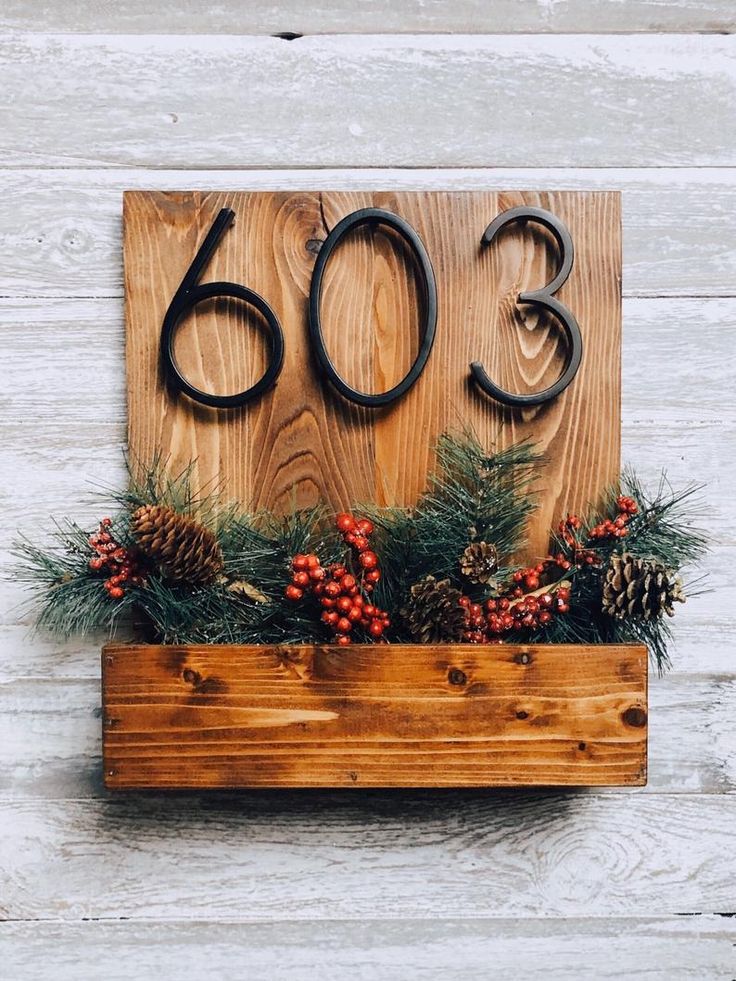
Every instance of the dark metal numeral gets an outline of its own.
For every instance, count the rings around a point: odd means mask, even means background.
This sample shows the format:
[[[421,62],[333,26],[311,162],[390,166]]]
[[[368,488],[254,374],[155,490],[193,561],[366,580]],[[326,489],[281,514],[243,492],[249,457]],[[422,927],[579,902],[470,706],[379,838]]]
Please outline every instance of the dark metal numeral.
[[[233,224],[235,212],[225,207],[218,214],[182,281],[170,304],[163,321],[161,339],[161,360],[164,376],[170,386],[202,404],[218,408],[231,408],[241,406],[258,397],[274,385],[283,365],[284,351],[284,336],[279,320],[267,302],[257,293],[240,285],[227,282],[213,282],[197,286],[198,281],[224,233]],[[262,377],[250,388],[237,394],[221,396],[202,391],[190,384],[181,372],[174,355],[174,339],[179,322],[198,303],[218,296],[238,299],[256,308],[266,320],[270,330],[270,353],[268,366]]]
[[[373,208],[366,208],[352,213],[340,221],[330,233],[319,251],[310,287],[309,306],[309,318],[310,340],[320,368],[340,394],[353,403],[367,407],[378,407],[387,405],[404,395],[419,378],[430,355],[436,332],[437,308],[437,291],[433,267],[422,241],[409,223],[391,212]],[[395,229],[410,246],[418,262],[421,272],[425,312],[422,339],[417,357],[407,374],[395,387],[383,393],[371,394],[356,391],[340,376],[332,362],[327,351],[322,330],[320,314],[322,283],[326,266],[334,250],[343,237],[354,228],[366,224],[383,224]]]
[[[563,392],[573,380],[580,366],[583,351],[582,338],[579,326],[572,312],[553,296],[568,279],[573,266],[574,256],[574,247],[571,235],[565,224],[554,215],[543,209],[531,207],[517,207],[502,213],[488,226],[481,240],[481,246],[488,246],[502,229],[511,223],[533,221],[546,227],[555,237],[560,253],[560,267],[553,280],[541,289],[519,293],[518,300],[519,304],[535,304],[551,312],[561,322],[567,341],[567,359],[562,373],[556,382],[546,390],[526,395],[510,393],[498,387],[492,380],[479,362],[472,362],[470,368],[473,378],[484,392],[503,404],[516,407],[526,407],[540,405],[553,399]]]

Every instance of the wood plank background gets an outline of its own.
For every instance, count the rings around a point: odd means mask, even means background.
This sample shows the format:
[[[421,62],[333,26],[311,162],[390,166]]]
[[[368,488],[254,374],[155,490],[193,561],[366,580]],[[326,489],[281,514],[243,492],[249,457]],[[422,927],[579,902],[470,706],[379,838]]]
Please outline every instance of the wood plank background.
[[[13,979],[90,979],[170,976],[260,979],[338,977],[443,979],[492,976],[507,970],[562,980],[646,976],[663,981],[734,977],[736,862],[731,840],[736,812],[736,683],[732,570],[736,562],[736,409],[731,398],[736,331],[735,10],[731,0],[515,2],[339,3],[144,3],[124,0],[114,5],[7,0],[0,11],[0,83],[0,333],[5,369],[0,402],[0,549],[5,568],[16,529],[37,535],[47,513],[72,513],[88,523],[100,514],[88,482],[121,484],[125,422],[120,195],[125,188],[276,189],[621,189],[624,233],[623,456],[651,479],[665,462],[675,483],[694,477],[707,481],[708,520],[717,543],[706,565],[712,592],[678,611],[674,673],[650,688],[649,786],[637,792],[291,793],[109,799],[101,788],[99,638],[63,643],[29,634],[18,583],[0,578],[0,944],[5,972]],[[268,37],[208,37],[289,31],[327,34],[290,42]],[[472,39],[438,32],[473,31]]]
[[[434,463],[433,447],[441,433],[470,427],[489,449],[530,438],[547,460],[537,487],[540,505],[529,525],[524,557],[534,563],[548,551],[549,531],[566,512],[584,512],[616,481],[620,468],[621,251],[620,196],[617,192],[380,192],[222,193],[130,191],[124,199],[124,245],[129,448],[137,461],[165,458],[174,475],[191,465],[195,489],[217,486],[246,507],[284,511],[328,501],[338,512],[360,502],[412,506],[425,488]],[[341,219],[367,206],[399,214],[416,230],[434,264],[438,302],[437,333],[432,353],[417,383],[400,400],[380,410],[357,407],[340,397],[318,371],[308,340],[307,309],[316,249]],[[160,327],[174,293],[219,210],[228,206],[237,215],[200,280],[242,282],[265,298],[276,311],[285,335],[285,365],[274,389],[240,411],[206,408],[167,390],[160,373]],[[326,346],[341,376],[358,391],[383,392],[398,384],[413,364],[420,344],[419,313],[423,307],[414,265],[396,235],[380,228],[349,235],[326,269],[321,314]],[[561,261],[554,243],[537,229],[512,228],[487,249],[479,250],[480,237],[492,217],[516,206],[541,207],[560,217],[572,235],[576,257],[570,277],[556,296],[571,309],[581,326],[584,350],[582,365],[570,387],[550,404],[526,411],[510,410],[479,392],[469,379],[469,362],[478,360],[502,388],[515,393],[538,392],[552,385],[563,371],[566,350],[557,321],[537,308],[517,305],[518,294],[553,280]],[[266,369],[264,338],[242,304],[200,304],[180,325],[175,352],[185,376],[199,389],[221,395],[244,390]]]

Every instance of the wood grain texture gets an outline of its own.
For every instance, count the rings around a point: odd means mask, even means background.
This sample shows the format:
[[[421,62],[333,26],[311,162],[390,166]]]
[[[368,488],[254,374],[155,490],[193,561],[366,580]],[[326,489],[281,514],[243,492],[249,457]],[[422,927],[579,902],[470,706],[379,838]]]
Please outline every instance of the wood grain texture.
[[[550,530],[558,514],[582,509],[614,482],[620,470],[620,213],[617,193],[536,192],[182,193],[128,192],[124,209],[129,439],[130,451],[142,462],[162,456],[173,473],[195,461],[195,487],[217,484],[246,506],[282,511],[326,501],[338,511],[365,500],[382,505],[412,505],[425,487],[439,434],[470,427],[486,447],[532,438],[549,459],[540,486],[540,506],[528,528],[528,555],[546,554]],[[416,229],[434,263],[438,284],[438,327],[434,350],[417,384],[402,398],[383,410],[360,409],[337,396],[315,369],[307,338],[306,307],[316,247],[345,215],[369,205],[398,213]],[[270,301],[282,323],[286,345],[285,366],[274,390],[244,409],[228,412],[205,408],[167,393],[159,373],[159,337],[166,308],[216,213],[227,205],[239,215],[202,279],[243,282]],[[342,245],[325,272],[322,313],[327,345],[339,372],[359,391],[384,391],[398,383],[414,360],[419,343],[417,283],[394,238],[381,229],[353,236]],[[469,385],[469,363],[478,359],[501,386],[513,392],[534,392],[548,387],[560,374],[564,358],[557,321],[516,303],[518,292],[550,282],[560,259],[543,235],[517,228],[480,253],[478,242],[488,222],[498,213],[521,204],[546,208],[566,222],[575,243],[575,267],[557,296],[572,309],[581,326],[585,353],[577,378],[557,400],[535,410],[507,410]],[[185,375],[199,388],[221,394],[248,388],[264,371],[262,336],[249,324],[240,324],[225,304],[211,316],[196,310],[178,337],[177,356]]]
[[[123,296],[121,196],[125,189],[175,190],[181,187],[213,191],[336,190],[426,190],[481,191],[501,187],[516,190],[617,190],[623,193],[623,297],[728,296],[736,293],[736,170],[723,168],[587,169],[484,168],[444,170],[398,169],[343,170],[328,168],[307,170],[218,170],[196,171],[92,169],[0,171],[0,297],[119,297]]]
[[[564,785],[641,785],[646,782],[647,654],[645,647],[505,646],[480,652],[471,645],[435,646],[404,645],[333,647],[193,647],[110,645],[103,651],[103,767],[107,789],[155,788],[302,787],[428,787]]]
[[[238,0],[221,0],[216,4],[202,4],[194,0],[167,0],[154,6],[141,0],[125,0],[112,5],[90,4],[84,0],[65,0],[64,4],[43,6],[43,31],[118,34],[220,34],[409,33],[517,33],[700,32],[726,33],[735,29],[736,17],[730,0],[606,0],[553,0],[493,0],[404,0],[399,5],[391,0],[372,0],[368,3],[351,0],[320,0],[307,5],[299,0],[250,0],[246,5]],[[39,30],[39,0],[5,0],[0,16],[0,29],[31,32]]]
[[[729,979],[734,975],[733,923],[734,896],[733,589],[736,463],[733,388],[733,301],[699,299],[733,295],[736,278],[736,170],[712,166],[734,164],[733,38],[483,38],[317,39],[172,38],[173,32],[509,30],[539,31],[734,30],[732,0],[519,0],[268,2],[82,4],[8,0],[0,6],[0,26],[51,35],[0,41],[3,167],[0,173],[0,297],[0,341],[6,370],[0,402],[0,561],[8,567],[7,545],[19,526],[37,538],[39,515],[73,513],[86,523],[99,516],[99,503],[85,499],[88,478],[121,487],[125,423],[121,303],[122,295],[120,193],[123,188],[282,189],[618,189],[624,192],[624,293],[633,299],[625,305],[623,454],[651,479],[665,462],[675,484],[695,475],[707,482],[708,522],[719,545],[707,562],[713,593],[685,606],[676,618],[675,675],[652,683],[650,785],[642,792],[269,793],[106,798],[100,787],[99,637],[64,643],[27,635],[17,582],[0,579],[0,919],[3,970],[14,981],[182,978],[291,979],[304,977],[448,979],[510,974],[573,981],[584,978]],[[331,171],[336,161],[375,167],[453,164],[454,170]],[[64,39],[67,31],[92,31],[104,36]],[[110,31],[161,36],[109,38]]]
[[[104,960],[106,981],[130,981],[130,965],[135,964],[137,978],[154,978],[163,970],[177,981],[202,981],[203,974],[227,981],[241,981],[246,963],[248,981],[272,981],[276,978],[304,978],[317,974],[325,981],[344,981],[345,977],[387,981],[405,981],[409,964],[413,981],[460,981],[509,975],[538,978],[543,964],[545,981],[584,981],[644,977],[649,981],[700,981],[731,976],[736,927],[730,918],[717,915],[598,918],[443,918],[420,920],[407,918],[330,921],[286,919],[267,923],[227,922],[23,923],[0,924],[0,945],[4,944],[4,965],[10,977],[27,981],[47,981],[50,966],[58,977],[70,977],[77,981],[100,981],[99,966]]]
[[[732,847],[735,795],[680,795],[516,789],[504,791],[264,791],[227,794],[132,794],[86,801],[0,801],[0,857],[4,874],[0,913],[5,919],[54,919],[72,923],[88,917],[208,921],[246,918],[252,922],[315,920],[392,918],[479,917],[644,916],[665,908],[680,913],[733,911],[736,856]]]
[[[186,168],[356,166],[593,166],[734,166],[736,149],[728,128],[736,98],[736,38],[732,36],[420,36],[310,37],[291,44],[275,38],[230,37],[225,45],[218,36],[178,37],[51,35],[6,35],[2,40],[3,86],[8,96],[0,107],[5,167],[63,167],[138,166]]]

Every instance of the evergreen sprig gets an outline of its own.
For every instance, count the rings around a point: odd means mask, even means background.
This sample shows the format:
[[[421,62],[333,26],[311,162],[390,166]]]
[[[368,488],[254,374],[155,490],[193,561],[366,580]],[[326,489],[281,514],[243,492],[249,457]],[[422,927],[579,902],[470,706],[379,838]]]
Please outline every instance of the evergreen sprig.
[[[488,455],[475,436],[467,432],[460,436],[442,434],[436,448],[436,469],[429,479],[427,490],[412,509],[367,507],[363,509],[376,526],[375,546],[381,557],[382,579],[376,591],[377,603],[395,615],[414,583],[430,573],[438,579],[447,578],[460,587],[469,588],[460,575],[459,558],[470,541],[486,541],[495,545],[502,562],[523,547],[526,521],[535,508],[533,488],[537,467],[542,458],[528,442],[522,442]]]
[[[15,546],[20,563],[16,573],[32,590],[38,627],[63,636],[100,630],[115,631],[134,622],[149,640],[164,643],[286,644],[325,641],[325,633],[313,606],[290,603],[283,595],[295,553],[316,553],[324,566],[341,559],[345,547],[326,508],[293,509],[283,517],[266,512],[249,513],[223,502],[217,488],[194,494],[192,465],[171,477],[158,459],[150,468],[132,467],[128,488],[110,495],[119,508],[109,531],[125,548],[135,548],[130,517],[141,504],[163,505],[203,523],[215,533],[223,555],[223,574],[214,582],[201,586],[169,581],[151,567],[141,582],[127,582],[122,598],[113,600],[102,587],[101,575],[90,568],[91,549],[88,532],[72,521],[56,523],[47,548],[21,538]],[[513,556],[523,548],[526,523],[535,506],[534,483],[542,458],[528,442],[488,453],[471,433],[441,436],[436,449],[436,468],[415,508],[361,508],[376,526],[371,545],[379,555],[382,577],[373,595],[375,603],[392,616],[391,641],[409,640],[399,614],[413,585],[427,575],[448,580],[476,603],[488,598],[490,586],[472,585],[460,573],[459,559],[470,542],[493,543],[500,558],[499,579],[511,576]],[[629,470],[584,521],[580,538],[595,549],[596,562],[579,563],[565,538],[552,536],[551,551],[570,557],[570,568],[558,572],[570,585],[570,613],[555,617],[542,629],[504,638],[510,641],[589,644],[639,642],[647,645],[660,671],[668,665],[669,624],[665,619],[615,618],[603,613],[601,599],[604,578],[612,555],[618,552],[658,561],[676,573],[689,572],[707,550],[707,536],[695,526],[703,513],[697,485],[676,493],[664,476],[651,497]],[[618,496],[622,491],[636,500],[640,510],[628,521],[626,538],[586,540],[591,528],[616,514]],[[690,597],[697,591],[698,580],[685,583]]]
[[[685,578],[686,595],[691,598],[702,592],[702,579],[687,579],[707,551],[709,538],[697,525],[704,518],[705,507],[700,495],[703,485],[691,484],[679,491],[674,489],[663,472],[654,494],[650,494],[632,470],[624,470],[620,487],[609,489],[600,508],[590,511],[583,524],[586,533],[603,519],[615,517],[617,496],[622,492],[638,502],[638,513],[628,522],[626,538],[598,541],[593,544],[600,561],[572,569],[564,574],[572,583],[573,597],[569,614],[555,619],[546,631],[538,633],[535,639],[550,643],[640,643],[646,645],[660,673],[670,667],[668,648],[673,637],[668,618],[660,617],[649,620],[633,617],[618,619],[603,613],[601,601],[603,583],[611,557],[625,552],[642,559],[654,559]],[[553,536],[553,551],[568,552],[568,546],[561,537]]]

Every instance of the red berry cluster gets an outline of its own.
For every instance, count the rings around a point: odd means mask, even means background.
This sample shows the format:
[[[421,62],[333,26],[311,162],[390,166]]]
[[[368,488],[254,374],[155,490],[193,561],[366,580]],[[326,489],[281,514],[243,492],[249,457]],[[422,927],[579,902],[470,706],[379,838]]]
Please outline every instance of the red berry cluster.
[[[323,609],[320,619],[336,637],[339,644],[351,644],[351,633],[355,627],[362,627],[373,640],[379,640],[390,625],[389,614],[369,602],[369,595],[381,576],[376,553],[369,549],[369,538],[375,528],[368,519],[356,519],[348,514],[342,513],[337,516],[336,524],[353,553],[342,563],[334,563],[325,569],[316,554],[297,554],[292,560],[292,580],[285,590],[286,599],[299,603],[308,592],[315,597]],[[352,571],[355,564],[359,567],[357,571]]]
[[[144,582],[143,572],[139,558],[135,551],[127,548],[115,540],[111,532],[112,519],[103,517],[98,531],[88,538],[89,544],[97,554],[89,560],[89,568],[93,571],[108,574],[103,584],[111,599],[120,600],[125,594],[124,583],[140,585]]]
[[[617,516],[613,519],[607,519],[592,528],[589,533],[589,539],[622,538],[627,536],[628,530],[626,526],[632,517],[638,513],[638,505],[633,498],[620,495],[617,499]]]
[[[565,586],[525,595],[520,586],[515,586],[510,596],[488,599],[482,604],[471,603],[468,597],[462,596],[459,602],[465,609],[465,630],[462,638],[469,643],[500,643],[502,635],[513,631],[537,629],[548,625],[555,615],[561,615],[569,612],[570,589]],[[517,591],[521,593],[520,597],[513,596]]]

